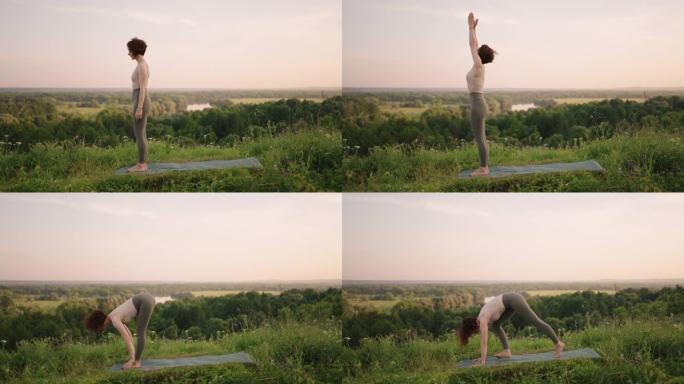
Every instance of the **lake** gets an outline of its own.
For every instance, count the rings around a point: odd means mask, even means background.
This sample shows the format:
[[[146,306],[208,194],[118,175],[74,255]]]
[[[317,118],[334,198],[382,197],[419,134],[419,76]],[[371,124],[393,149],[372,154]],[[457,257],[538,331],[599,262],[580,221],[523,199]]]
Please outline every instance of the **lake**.
[[[158,304],[162,304],[169,301],[173,301],[174,299],[170,296],[163,296],[161,297],[155,297],[155,302]]]
[[[188,111],[200,111],[206,109],[211,108],[211,105],[209,103],[205,103],[203,104],[189,104],[186,109]]]
[[[530,109],[537,108],[537,106],[536,105],[532,103],[527,103],[529,104],[513,104],[511,110],[514,111],[526,111]]]

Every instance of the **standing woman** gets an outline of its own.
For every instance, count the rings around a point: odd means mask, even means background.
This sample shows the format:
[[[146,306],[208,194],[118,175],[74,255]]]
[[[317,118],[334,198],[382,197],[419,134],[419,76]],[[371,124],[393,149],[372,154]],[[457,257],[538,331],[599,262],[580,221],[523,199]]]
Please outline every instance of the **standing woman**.
[[[130,58],[137,61],[137,65],[132,75],[134,122],[134,132],[138,149],[138,163],[126,171],[131,172],[143,172],[147,171],[148,141],[146,135],[146,128],[147,118],[149,114],[151,103],[147,87],[149,76],[149,68],[147,63],[144,58],[147,45],[142,39],[134,38],[127,43]]]
[[[142,355],[146,344],[146,334],[148,325],[154,308],[156,303],[154,296],[148,293],[140,293],[127,300],[106,315],[100,310],[93,310],[85,319],[85,326],[90,330],[97,333],[102,332],[108,325],[112,325],[120,334],[124,340],[127,348],[129,357],[127,362],[123,364],[123,369],[140,368]],[[137,344],[135,348],[133,345],[133,338],[126,324],[133,318],[136,318],[136,330]]]
[[[478,360],[481,365],[485,365],[487,356],[489,323],[492,323],[492,330],[499,339],[504,350],[494,356],[501,358],[508,358],[512,356],[507,337],[502,326],[514,313],[533,325],[539,331],[544,334],[554,343],[555,357],[559,358],[565,346],[550,326],[538,317],[530,307],[524,297],[517,293],[504,293],[487,300],[481,309],[477,318],[468,317],[464,318],[460,327],[457,332],[462,346],[467,345],[469,338],[476,333],[480,332],[480,344],[481,356]]]
[[[483,94],[485,74],[484,64],[492,62],[494,58],[495,51],[487,45],[482,45],[479,49],[476,34],[476,29],[479,19],[475,19],[472,12],[468,15],[469,35],[469,43],[473,61],[473,65],[466,77],[468,89],[470,93],[471,121],[474,138],[478,148],[480,163],[480,168],[471,173],[472,176],[485,176],[489,174],[488,162],[489,160],[489,150],[486,139],[485,132],[485,118],[488,108]]]

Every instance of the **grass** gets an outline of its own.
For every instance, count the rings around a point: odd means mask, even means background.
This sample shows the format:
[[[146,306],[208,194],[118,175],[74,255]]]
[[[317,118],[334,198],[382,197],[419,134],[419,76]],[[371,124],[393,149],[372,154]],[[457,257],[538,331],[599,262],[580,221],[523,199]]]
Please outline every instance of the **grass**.
[[[579,291],[577,290],[565,290],[562,289],[558,290],[525,290],[531,296],[557,296],[565,294],[574,293]],[[614,290],[590,290],[596,293],[604,293],[613,295],[617,292]]]
[[[341,189],[342,177],[339,171],[342,160],[340,131],[327,129],[317,129],[264,137],[242,142],[231,147],[204,146],[184,147],[168,142],[151,142],[149,156],[150,162],[176,162],[257,157],[264,166],[263,170],[235,169],[175,172],[147,175],[114,175],[116,168],[132,165],[138,155],[134,143],[124,144],[111,148],[103,148],[94,146],[45,144],[34,145],[28,152],[10,152],[0,153],[0,191],[40,191],[69,192],[80,191],[145,192],[168,191],[173,192],[230,191],[333,191]]]
[[[17,305],[28,307],[32,307],[40,310],[49,312],[57,308],[61,304],[66,301],[62,299],[56,300],[39,300],[35,299],[30,296],[20,296],[13,299],[14,303]]]
[[[230,101],[236,104],[260,104],[268,102],[273,102],[285,99],[287,99],[282,97],[271,97],[273,98],[265,97],[259,97],[255,98],[245,97],[243,98],[230,98]],[[326,99],[322,98],[317,98],[295,98],[301,100],[307,100],[319,103],[323,102]]]
[[[614,98],[596,97],[590,97],[588,98],[555,98],[553,99],[556,103],[561,104],[583,104],[593,102],[595,102],[612,99]],[[625,101],[633,101],[641,103],[645,102],[647,98],[640,97],[642,98],[619,98]]]
[[[392,308],[396,304],[402,301],[407,301],[402,299],[384,300],[373,300],[364,298],[356,297],[350,297],[348,301],[350,305],[359,306],[370,306],[380,311],[386,311]]]
[[[192,295],[196,297],[216,297],[228,295],[236,295],[243,292],[248,292],[245,290],[205,290],[201,291],[191,291]],[[282,291],[265,290],[261,291],[257,291],[249,290],[250,291],[260,293],[266,293],[274,295],[279,295]]]
[[[126,357],[125,346],[119,338],[94,344],[75,344],[53,345],[48,341],[23,343],[16,352],[0,351],[0,382],[19,383],[181,383],[189,382],[206,383],[320,383],[337,382],[341,374],[341,367],[336,361],[336,356],[342,353],[339,323],[308,325],[293,323],[261,328],[252,331],[224,336],[218,339],[205,341],[165,340],[158,339],[148,342],[145,358],[164,358],[229,353],[244,351],[252,355],[258,363],[254,365],[227,364],[216,366],[186,367],[146,372],[109,372],[109,368]]]
[[[474,145],[469,144],[459,149],[444,151],[425,149],[406,150],[399,147],[376,148],[367,156],[345,156],[344,163],[345,191],[481,191],[523,191],[527,192],[566,191],[640,191],[644,192],[667,191],[684,191],[684,137],[680,135],[650,132],[643,132],[633,135],[619,135],[609,139],[590,142],[578,148],[514,147],[496,143],[490,144],[490,165],[515,165],[560,162],[569,162],[596,159],[604,168],[606,172],[598,174],[586,172],[551,174],[525,175],[493,179],[484,178],[460,180],[456,178],[460,171],[478,167],[478,155]]]
[[[78,107],[74,105],[77,103],[70,103],[61,103],[57,104],[56,108],[58,112],[67,112],[67,113],[80,115],[86,117],[94,117],[101,111],[105,108],[105,106],[97,107]]]
[[[563,335],[567,350],[588,347],[595,349],[603,358],[599,360],[576,360],[541,363],[518,364],[493,368],[485,367],[458,369],[454,366],[457,361],[478,357],[479,336],[475,336],[467,347],[460,347],[452,337],[431,341],[418,339],[399,343],[389,338],[365,341],[358,349],[350,350],[345,357],[345,383],[499,383],[503,382],[524,384],[563,383],[683,383],[684,367],[684,326],[681,322],[669,321],[637,321],[624,324],[607,324],[579,332]],[[539,352],[552,350],[551,342],[546,339],[515,338],[510,340],[513,353]],[[489,354],[498,352],[500,347],[496,338],[490,337]]]

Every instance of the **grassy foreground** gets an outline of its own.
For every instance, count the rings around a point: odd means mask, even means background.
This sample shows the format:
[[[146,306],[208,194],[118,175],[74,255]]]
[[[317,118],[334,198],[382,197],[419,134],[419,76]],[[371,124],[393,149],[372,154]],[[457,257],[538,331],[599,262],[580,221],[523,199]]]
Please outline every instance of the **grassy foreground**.
[[[228,147],[204,146],[184,147],[168,142],[151,142],[149,156],[150,162],[179,162],[257,157],[264,166],[263,170],[236,169],[174,172],[152,175],[128,175],[120,176],[113,174],[117,168],[132,165],[137,158],[137,149],[133,143],[125,144],[112,148],[78,145],[39,144],[34,146],[27,152],[12,152],[0,153],[0,191],[84,191],[141,192],[167,191],[171,192],[224,191],[333,191],[341,189],[342,177],[339,171],[342,161],[341,132],[321,129],[282,134],[277,136],[265,136]]]
[[[21,383],[195,383],[321,383],[338,382],[342,372],[341,364],[336,359],[343,352],[339,323],[317,325],[289,324],[272,327],[264,327],[243,333],[233,334],[214,340],[204,341],[162,340],[148,341],[145,358],[154,358],[222,354],[245,351],[253,356],[258,363],[254,365],[226,364],[217,366],[183,367],[146,372],[109,372],[109,368],[126,357],[126,349],[119,337],[106,342],[94,344],[70,344],[55,346],[45,341],[22,344],[16,352],[0,351],[0,382]]]
[[[490,165],[518,165],[559,162],[569,162],[596,159],[606,170],[601,175],[587,172],[538,175],[525,175],[495,179],[476,179],[458,180],[457,176],[460,171],[477,167],[478,154],[474,145],[467,145],[461,149],[446,151],[419,149],[408,151],[395,147],[374,149],[369,156],[348,156],[344,159],[345,191],[489,191],[493,192],[516,191],[536,192],[547,191],[684,191],[684,136],[671,134],[645,132],[634,135],[621,135],[605,140],[591,142],[579,148],[557,149],[534,147],[517,148],[496,143],[490,146]]]
[[[498,367],[484,367],[461,369],[454,367],[457,361],[478,357],[479,337],[474,337],[467,347],[461,348],[453,338],[435,341],[417,340],[398,343],[389,339],[366,341],[359,349],[347,351],[345,370],[346,374],[345,383],[448,383],[452,384],[469,383],[507,383],[530,384],[565,383],[663,383],[667,384],[684,383],[684,325],[680,322],[650,322],[641,321],[622,324],[608,324],[563,336],[567,349],[591,347],[604,357],[599,360],[576,360],[521,364]],[[510,340],[513,353],[535,352],[552,350],[551,342],[546,339],[518,339]],[[497,353],[501,347],[492,336],[490,346],[490,353]]]

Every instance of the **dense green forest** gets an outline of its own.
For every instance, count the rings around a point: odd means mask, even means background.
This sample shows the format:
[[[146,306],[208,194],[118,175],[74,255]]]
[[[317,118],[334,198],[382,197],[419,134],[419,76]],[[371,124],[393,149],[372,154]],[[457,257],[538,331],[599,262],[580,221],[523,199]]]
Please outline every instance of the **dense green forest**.
[[[684,99],[678,96],[659,96],[651,98],[642,103],[615,99],[579,104],[551,105],[526,111],[510,112],[510,100],[505,96],[487,94],[487,101],[490,107],[490,114],[486,120],[487,137],[490,141],[512,146],[578,147],[589,141],[610,138],[618,134],[642,131],[655,131],[681,134],[684,130]],[[368,154],[372,148],[401,145],[408,149],[413,148],[446,150],[470,146],[473,139],[469,118],[469,109],[465,101],[453,106],[430,107],[415,118],[398,114],[383,112],[376,96],[347,97],[344,119],[342,123],[345,152],[353,154]]]
[[[149,327],[150,334],[155,338],[198,340],[215,338],[223,334],[235,333],[288,321],[311,323],[340,320],[342,309],[340,289],[330,288],[322,291],[309,289],[290,289],[277,294],[249,292],[213,297],[194,297],[188,294],[176,294],[177,299],[156,306]],[[0,339],[5,341],[4,349],[13,350],[23,341],[47,339],[54,344],[78,342],[94,342],[116,336],[116,330],[110,329],[102,335],[92,334],[83,327],[83,319],[91,310],[98,308],[107,312],[128,298],[133,287],[121,289],[100,288],[82,291],[76,298],[65,299],[52,310],[44,310],[23,302],[15,304],[16,295],[32,292],[38,300],[47,300],[67,293],[75,288],[38,289],[30,290],[22,289],[14,291],[6,290],[0,292]]]
[[[148,119],[147,136],[153,140],[162,140],[188,146],[201,145],[229,146],[243,141],[265,136],[275,136],[287,132],[296,132],[309,129],[334,128],[339,117],[342,103],[340,96],[318,102],[296,99],[285,99],[249,104],[232,104],[230,100],[214,101],[214,107],[201,111],[187,112],[182,108],[187,102],[186,97],[174,96],[159,96],[152,94],[151,115]],[[72,142],[103,147],[110,147],[133,140],[132,107],[127,103],[123,104],[119,96],[106,95],[89,97],[79,94],[72,95],[87,105],[92,98],[103,98],[104,107],[92,117],[58,109],[59,100],[50,94],[0,94],[0,137],[4,150],[28,150],[33,144],[51,142]]]

